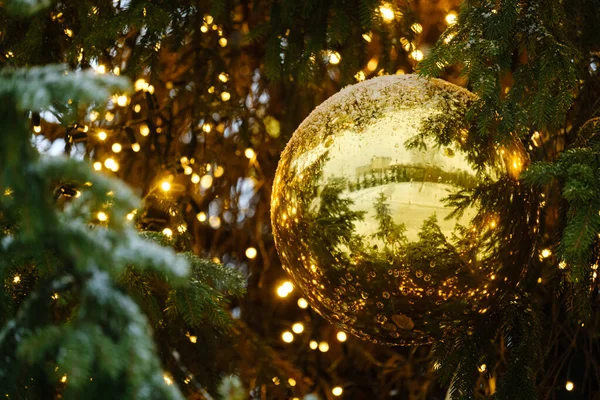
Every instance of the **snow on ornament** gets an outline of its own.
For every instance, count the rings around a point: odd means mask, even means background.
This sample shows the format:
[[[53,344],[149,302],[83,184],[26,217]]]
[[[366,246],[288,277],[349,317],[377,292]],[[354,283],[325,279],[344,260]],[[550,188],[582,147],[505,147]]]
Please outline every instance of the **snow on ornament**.
[[[314,110],[297,129],[281,156],[275,178],[271,203],[271,218],[276,246],[283,266],[314,308],[325,318],[359,337],[378,343],[405,345],[426,343],[441,336],[444,331],[461,326],[469,316],[485,313],[505,293],[515,285],[519,274],[507,274],[499,263],[490,259],[492,245],[486,238],[497,222],[494,216],[485,215],[477,206],[471,206],[458,213],[447,201],[450,195],[476,188],[484,179],[489,182],[520,171],[524,158],[521,152],[507,147],[493,151],[499,155],[477,170],[471,162],[482,154],[466,152],[469,125],[464,114],[477,97],[466,90],[441,80],[420,78],[414,74],[374,78],[343,89]]]

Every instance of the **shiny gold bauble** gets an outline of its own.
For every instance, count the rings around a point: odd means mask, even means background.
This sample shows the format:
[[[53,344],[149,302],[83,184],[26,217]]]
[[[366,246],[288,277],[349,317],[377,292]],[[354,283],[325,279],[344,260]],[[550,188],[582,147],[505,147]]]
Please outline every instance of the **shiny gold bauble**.
[[[458,213],[448,202],[449,196],[478,186],[482,179],[494,179],[503,173],[518,172],[524,163],[517,152],[499,158],[483,168],[475,169],[465,149],[469,127],[464,113],[476,98],[466,90],[441,80],[419,78],[415,74],[374,78],[343,89],[314,110],[297,129],[281,156],[273,187],[271,217],[276,246],[283,266],[314,308],[325,318],[357,336],[378,343],[404,345],[426,343],[441,335],[446,329],[458,326],[468,315],[485,313],[515,281],[503,276],[501,266],[487,259],[490,246],[482,237],[497,224],[496,216],[484,216],[476,206],[469,206]]]

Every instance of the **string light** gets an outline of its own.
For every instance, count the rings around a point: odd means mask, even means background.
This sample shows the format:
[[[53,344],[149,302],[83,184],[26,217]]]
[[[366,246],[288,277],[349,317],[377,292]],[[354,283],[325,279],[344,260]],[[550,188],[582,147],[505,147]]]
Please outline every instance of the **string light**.
[[[334,51],[331,51],[328,56],[328,62],[333,65],[336,65],[340,63],[341,61],[341,56],[338,52]]]
[[[101,211],[97,213],[97,219],[102,222],[104,222],[108,220],[108,215],[104,212]]]
[[[150,132],[150,130],[147,124],[142,124],[140,127],[140,134],[143,136],[148,136]]]
[[[287,343],[291,343],[294,339],[292,332],[286,331],[282,333],[282,340]]]
[[[221,99],[224,101],[228,101],[231,97],[230,93],[226,91],[225,91],[221,93]]]
[[[97,161],[98,162],[94,162],[93,165],[94,170],[99,171],[102,169],[102,163]]]
[[[167,192],[171,190],[171,186],[170,182],[166,181],[162,181],[160,185],[161,190],[165,192]]]
[[[52,293],[54,294],[50,297],[54,300],[58,300],[60,296],[59,295],[58,293]]]
[[[224,168],[221,166],[217,166],[215,169],[214,176],[217,178],[221,177],[224,173]]]
[[[41,133],[41,126],[39,125],[37,125],[33,127],[33,131],[36,133]]]
[[[308,302],[303,298],[299,298],[297,302],[298,306],[302,309],[306,309],[308,306]]]
[[[199,183],[201,178],[200,177],[198,174],[194,173],[191,178],[191,182],[195,184]]]
[[[343,392],[343,389],[341,387],[337,386],[332,389],[332,394],[337,397],[341,396]]]
[[[141,110],[141,106],[140,104],[136,104],[133,109],[135,113],[139,113]]]
[[[388,5],[383,5],[379,7],[379,10],[384,21],[389,23],[395,19],[395,14],[393,9]]]
[[[221,225],[221,220],[219,216],[214,216],[214,215],[209,217],[209,225],[214,229],[218,229]]]
[[[201,212],[197,214],[196,217],[197,218],[199,222],[205,222],[206,220],[206,214],[203,212]]]
[[[141,148],[140,144],[136,142],[131,145],[132,151],[137,152],[139,152]]]
[[[547,258],[551,256],[552,255],[552,251],[550,249],[546,248],[547,249],[543,249],[540,254],[542,258]]]
[[[297,384],[296,383],[295,379],[291,378],[288,379],[288,384],[293,387]]]
[[[220,38],[219,41],[219,45],[222,47],[226,47],[228,42],[226,38]]]
[[[60,380],[61,383],[66,383],[67,381],[67,376],[66,374],[62,376]]]
[[[571,381],[567,381],[565,385],[565,389],[568,391],[572,391],[574,388],[574,383]]]
[[[100,140],[102,141],[106,140],[107,136],[107,133],[104,131],[99,131],[97,135]]]
[[[207,189],[211,187],[213,182],[213,177],[210,175],[205,175],[201,178],[200,185],[203,189]]]
[[[173,232],[170,228],[166,228],[165,229],[164,228],[162,232],[165,236],[169,237],[172,237],[173,233]]]
[[[113,170],[115,167],[116,163],[114,159],[109,157],[104,162],[104,166],[109,169]]]
[[[483,364],[478,367],[478,371],[482,373],[486,370],[487,367],[486,364]]]
[[[19,281],[21,280],[19,275],[15,275],[13,279],[13,283],[17,284],[17,283],[21,282]]]
[[[292,325],[292,331],[297,334],[299,334],[303,332],[304,331],[304,327],[302,323],[298,322]]]
[[[208,133],[210,132],[212,128],[210,124],[208,123],[204,123],[202,127],[203,132]]]
[[[153,85],[148,85],[146,89],[147,92],[151,94],[153,94],[155,89]]]
[[[412,51],[410,54],[411,58],[412,58],[416,61],[421,61],[424,57],[424,55],[422,51],[417,49],[417,50]]]
[[[219,74],[218,78],[221,82],[225,83],[227,82],[229,78],[228,75],[222,72],[222,73]]]
[[[163,373],[163,377],[165,384],[170,385],[174,384],[172,379],[169,375],[165,373],[164,375]]]
[[[323,341],[324,342],[320,342],[318,346],[319,350],[324,353],[328,351],[329,349],[329,345],[328,343]]]
[[[278,296],[283,298],[288,296],[293,290],[293,284],[289,281],[285,281],[277,288],[277,292]]]
[[[117,105],[121,107],[125,107],[127,105],[128,101],[128,97],[124,95],[120,95],[122,96],[118,96],[117,101]]]
[[[257,255],[257,249],[253,247],[250,247],[246,249],[245,253],[246,257],[250,259],[254,259]]]
[[[126,219],[131,221],[132,219],[133,221],[134,215],[133,213],[129,213],[126,215]]]
[[[312,340],[311,340],[309,344],[309,346],[312,350],[316,350],[318,347],[318,343],[316,341]]]
[[[564,261],[560,261],[558,265],[559,269],[565,269],[567,266],[566,262]]]
[[[99,117],[99,113],[96,111],[92,111],[91,113],[90,111],[89,118],[92,123],[93,122]]]
[[[105,74],[106,72],[106,67],[103,65],[98,65],[96,69],[96,72],[100,74]]]
[[[254,158],[256,154],[254,150],[251,148],[247,148],[246,150],[245,148],[244,154],[246,158],[250,159]]]
[[[452,11],[451,11],[446,15],[445,19],[448,25],[452,25],[456,23],[457,21],[457,16],[456,12]]]
[[[104,117],[106,121],[111,122],[114,118],[114,114],[110,112],[106,112],[105,117]]]
[[[200,30],[202,30],[200,31],[204,33],[208,32],[208,27],[206,25],[202,25],[204,26],[201,26]]]
[[[111,148],[113,152],[117,153],[121,152],[122,148],[122,145],[119,143],[117,142],[113,144]]]
[[[362,35],[362,36],[365,41],[369,43],[371,42],[372,38],[372,34],[373,33],[369,32]]]
[[[345,342],[347,339],[347,334],[345,332],[339,331],[336,336],[338,341],[343,342]]]
[[[147,89],[149,85],[144,79],[140,78],[141,79],[136,80],[134,84],[134,87],[136,91],[142,91]]]

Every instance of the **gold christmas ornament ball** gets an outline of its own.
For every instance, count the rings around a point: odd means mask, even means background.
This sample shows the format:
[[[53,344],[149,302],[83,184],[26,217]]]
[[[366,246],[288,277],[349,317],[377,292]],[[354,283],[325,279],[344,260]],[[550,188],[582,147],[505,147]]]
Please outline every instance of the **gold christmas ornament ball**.
[[[482,315],[515,285],[517,277],[505,273],[501,264],[490,259],[489,232],[496,227],[498,217],[486,215],[475,205],[459,210],[448,202],[452,195],[475,188],[483,180],[493,181],[507,175],[517,175],[524,166],[523,152],[507,148],[494,149],[498,155],[482,168],[474,168],[473,160],[479,155],[466,152],[469,125],[464,114],[477,97],[464,89],[438,79],[425,79],[411,74],[379,77],[347,87],[316,108],[299,126],[282,154],[275,177],[271,202],[271,219],[276,247],[284,268],[315,310],[342,329],[371,342],[395,345],[423,344],[440,337],[445,331],[462,325],[469,315]]]

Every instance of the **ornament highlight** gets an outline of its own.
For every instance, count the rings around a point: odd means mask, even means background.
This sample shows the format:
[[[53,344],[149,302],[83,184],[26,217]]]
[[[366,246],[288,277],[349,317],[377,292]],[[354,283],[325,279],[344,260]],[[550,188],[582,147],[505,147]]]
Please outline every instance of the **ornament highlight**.
[[[477,97],[466,90],[438,79],[427,80],[411,74],[374,78],[343,89],[314,110],[297,129],[281,156],[274,183],[271,204],[271,218],[276,246],[284,268],[314,308],[329,321],[365,340],[394,345],[422,344],[442,336],[444,331],[461,326],[471,316],[486,313],[516,282],[517,277],[505,273],[501,265],[490,258],[490,249],[498,245],[485,240],[498,221],[498,216],[486,215],[475,205],[458,210],[448,202],[453,196],[476,188],[482,180],[490,181],[511,175],[511,165],[523,166],[524,158],[519,150],[503,148],[482,168],[475,168],[466,146],[469,126],[464,114]]]

